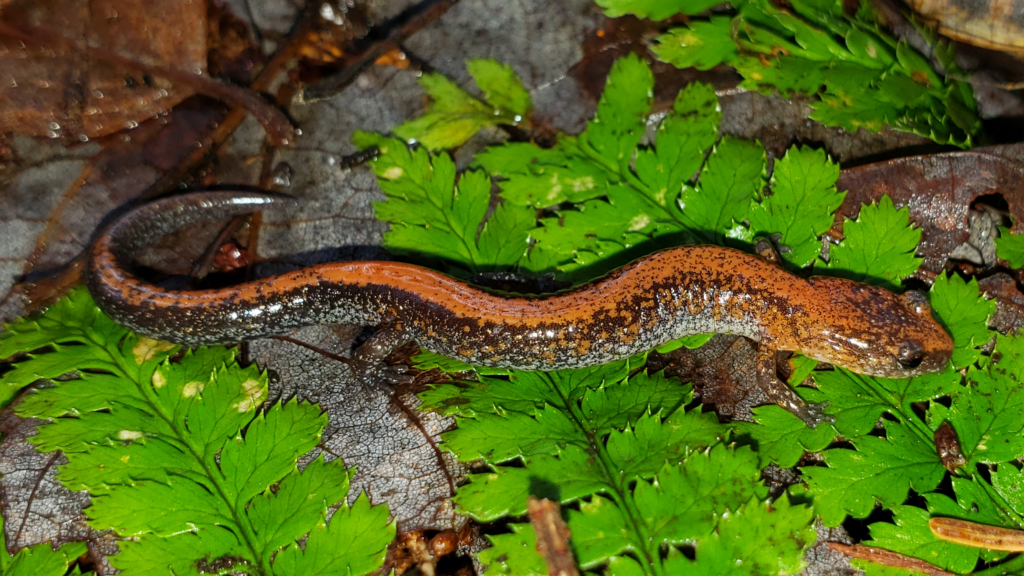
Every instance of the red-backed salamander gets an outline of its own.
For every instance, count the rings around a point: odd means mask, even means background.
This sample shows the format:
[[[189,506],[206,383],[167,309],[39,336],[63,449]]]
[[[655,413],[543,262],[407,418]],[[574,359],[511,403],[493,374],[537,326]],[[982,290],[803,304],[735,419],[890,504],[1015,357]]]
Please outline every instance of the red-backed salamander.
[[[420,266],[386,261],[341,262],[318,265],[227,288],[190,291],[165,290],[139,280],[129,272],[133,256],[161,236],[187,225],[251,213],[287,199],[254,193],[202,192],[168,198],[133,209],[115,221],[99,237],[92,248],[88,284],[99,306],[119,323],[152,338],[190,345],[231,343],[283,333],[306,325],[342,323],[377,326],[381,329],[353,354],[352,367],[364,382],[387,376],[380,362],[395,347],[415,340],[422,348],[476,365],[545,371],[593,366],[628,357],[684,336],[711,332],[736,334],[758,341],[758,384],[776,401],[812,423],[821,420],[820,407],[805,404],[776,377],[776,350],[798,351],[811,358],[863,374],[886,377],[907,377],[943,370],[951,358],[952,340],[933,318],[925,295],[912,290],[898,296],[884,289],[839,278],[801,278],[782,269],[772,259],[717,246],[687,246],[663,250],[640,259],[590,284],[546,296],[501,296]]]

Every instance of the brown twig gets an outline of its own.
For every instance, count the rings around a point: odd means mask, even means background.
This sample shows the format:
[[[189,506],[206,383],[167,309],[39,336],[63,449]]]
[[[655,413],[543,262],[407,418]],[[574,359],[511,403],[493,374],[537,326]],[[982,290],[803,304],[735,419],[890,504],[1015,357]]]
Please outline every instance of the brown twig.
[[[952,573],[944,570],[934,565],[919,559],[913,558],[884,549],[856,544],[849,545],[833,542],[828,542],[829,549],[845,554],[850,557],[869,561],[881,565],[914,570],[932,576],[957,576]]]
[[[157,197],[177,188],[180,181],[209,154],[229,137],[245,118],[246,112],[244,108],[235,107],[224,116],[213,131],[202,140],[201,144],[197,147],[172,170],[168,171],[141,195],[142,199]],[[310,38],[307,32],[312,26],[313,19],[318,17],[313,9],[307,7],[299,24],[290,36],[290,41],[279,49],[261,71],[251,85],[251,89],[259,92],[267,90],[277,78],[301,52],[303,46]]]
[[[408,19],[405,23],[392,30],[387,37],[373,44],[357,58],[337,74],[314,86],[306,88],[298,97],[302,102],[308,103],[332,97],[341,92],[377,59],[392,50],[399,48],[400,44],[412,35],[422,29],[447,12],[459,0],[426,0],[420,4],[412,8],[405,14],[398,16],[396,20]]]
[[[1024,531],[1013,529],[981,524],[973,522],[950,518],[930,518],[929,527],[934,536],[942,540],[977,548],[1000,551],[1013,552],[1024,552]]]
[[[579,576],[574,557],[569,548],[568,540],[571,534],[560,513],[560,507],[557,503],[547,499],[539,499],[530,495],[528,502],[528,514],[536,535],[537,543],[537,552],[544,558],[548,568],[549,576]]]

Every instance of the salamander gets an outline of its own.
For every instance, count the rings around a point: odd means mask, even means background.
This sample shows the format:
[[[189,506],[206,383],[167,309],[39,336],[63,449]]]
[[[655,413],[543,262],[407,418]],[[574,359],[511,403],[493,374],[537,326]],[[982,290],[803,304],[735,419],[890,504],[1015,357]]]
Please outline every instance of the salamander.
[[[99,235],[91,250],[87,284],[98,305],[116,321],[142,335],[186,345],[225,344],[279,334],[312,324],[343,323],[381,328],[352,355],[351,366],[366,381],[388,377],[381,360],[395,347],[410,342],[437,353],[482,366],[545,371],[593,366],[632,356],[678,338],[701,333],[731,333],[758,341],[758,383],[770,397],[811,423],[822,420],[821,406],[806,405],[776,377],[776,350],[791,351],[862,374],[885,377],[908,377],[943,370],[951,359],[952,339],[933,318],[925,295],[912,290],[898,296],[882,288],[833,277],[802,278],[783,269],[770,254],[755,255],[719,246],[686,246],[667,249],[641,258],[592,283],[550,295],[516,296],[495,293],[420,266],[390,261],[339,262],[312,266],[231,287],[209,290],[165,290],[140,280],[130,272],[133,255],[163,235],[187,225],[251,213],[289,201],[284,197],[260,193],[202,192],[175,196],[138,207],[118,218]]]

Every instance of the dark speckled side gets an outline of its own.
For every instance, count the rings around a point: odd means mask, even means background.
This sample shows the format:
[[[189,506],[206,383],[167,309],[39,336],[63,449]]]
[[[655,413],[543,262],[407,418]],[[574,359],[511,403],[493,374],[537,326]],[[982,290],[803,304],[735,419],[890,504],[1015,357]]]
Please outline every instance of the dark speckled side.
[[[585,367],[624,358],[685,335],[723,331],[759,340],[763,349],[799,350],[813,358],[872,375],[899,377],[941,370],[950,358],[953,343],[918,299],[909,304],[886,290],[840,279],[799,278],[755,256],[723,247],[693,246],[670,249],[645,257],[595,282],[569,291],[541,297],[511,297],[494,294],[422,267],[392,262],[354,262],[320,265],[225,289],[205,291],[165,291],[140,281],[126,272],[131,256],[163,234],[184,225],[250,213],[286,200],[270,195],[214,192],[189,194],[155,202],[127,213],[100,236],[92,251],[88,286],[101,307],[120,323],[154,338],[188,344],[230,343],[281,333],[306,325],[325,323],[385,325],[406,334],[426,349],[480,365],[539,370]],[[924,352],[919,363],[908,367],[897,358],[909,345]]]

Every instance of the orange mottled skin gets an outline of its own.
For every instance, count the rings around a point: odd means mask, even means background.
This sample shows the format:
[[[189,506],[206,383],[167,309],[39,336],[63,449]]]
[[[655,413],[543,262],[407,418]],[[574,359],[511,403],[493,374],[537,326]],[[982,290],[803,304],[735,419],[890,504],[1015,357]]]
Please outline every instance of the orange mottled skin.
[[[801,278],[762,258],[727,248],[708,246],[679,247],[652,254],[590,284],[548,296],[515,297],[495,294],[415,265],[376,261],[323,264],[228,288],[204,291],[166,291],[143,282],[126,273],[131,255],[162,234],[184,224],[247,213],[283,199],[277,197],[218,192],[180,196],[138,208],[119,219],[96,242],[92,252],[89,287],[100,306],[116,320],[142,334],[184,344],[230,343],[274,334],[317,323],[351,323],[384,327],[383,335],[369,342],[368,357],[379,358],[393,345],[414,340],[426,349],[479,365],[532,370],[547,370],[586,367],[624,358],[686,335],[713,332],[733,333],[759,341],[759,379],[765,387],[774,381],[774,351],[789,350],[866,375],[904,377],[942,370],[951,358],[952,341],[931,316],[926,300],[914,292],[898,297],[883,289],[837,278]],[[798,401],[789,392],[774,392],[773,397],[799,411]]]

